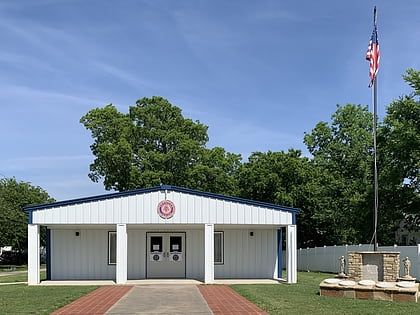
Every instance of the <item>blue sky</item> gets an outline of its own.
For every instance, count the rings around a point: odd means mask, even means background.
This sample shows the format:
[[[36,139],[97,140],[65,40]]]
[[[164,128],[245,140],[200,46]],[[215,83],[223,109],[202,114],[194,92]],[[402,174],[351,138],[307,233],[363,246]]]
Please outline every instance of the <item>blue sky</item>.
[[[372,100],[368,74],[369,63],[364,59],[372,30],[372,14],[374,5],[378,6],[378,31],[381,50],[381,63],[378,76],[378,99],[379,113],[382,118],[391,100],[411,91],[400,77],[409,68],[420,69],[420,0],[395,1],[391,0],[374,1],[364,0],[347,1],[325,0],[280,1],[258,0],[203,1],[199,0],[127,0],[123,1],[79,0],[0,0],[0,177],[11,177],[40,186],[58,201],[104,193],[102,183],[92,183],[88,177],[89,165],[93,160],[89,147],[93,140],[78,120],[91,109],[111,103],[124,113],[138,98],[161,95],[183,110],[183,115],[209,126],[209,147],[220,146],[231,152],[241,153],[245,160],[254,151],[286,151],[291,148],[306,150],[302,141],[304,132],[310,132],[319,121],[329,121],[338,104],[354,103],[370,106]]]

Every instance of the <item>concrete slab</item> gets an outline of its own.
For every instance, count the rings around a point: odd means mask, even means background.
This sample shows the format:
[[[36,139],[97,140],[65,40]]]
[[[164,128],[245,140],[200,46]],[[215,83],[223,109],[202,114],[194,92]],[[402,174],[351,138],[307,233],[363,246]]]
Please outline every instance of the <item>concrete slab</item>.
[[[108,314],[189,314],[213,314],[197,287],[189,284],[185,285],[173,284],[174,285],[149,284],[147,285],[137,285],[132,289],[112,307],[105,313]]]
[[[116,283],[112,280],[83,280],[79,281],[71,280],[60,281],[52,280],[54,281],[46,280],[45,281],[41,281],[40,285],[47,286],[99,286],[109,286],[116,285]]]
[[[273,284],[286,283],[287,281],[283,279],[216,279],[213,284],[221,284],[225,285],[240,284]]]
[[[205,283],[201,280],[191,279],[143,279],[141,280],[128,280],[124,285],[135,285],[133,286],[142,285],[200,285]],[[40,285],[61,286],[78,286],[97,285],[101,286],[108,285],[116,285],[116,282],[112,280],[65,280],[61,281],[57,280],[44,280],[46,281],[41,281]],[[211,284],[221,284],[225,285],[238,284],[273,284],[284,283],[288,282],[284,279],[217,279]]]
[[[198,280],[192,279],[144,279],[140,280],[128,280],[126,284],[131,285],[188,285],[199,285],[203,284],[203,282]]]

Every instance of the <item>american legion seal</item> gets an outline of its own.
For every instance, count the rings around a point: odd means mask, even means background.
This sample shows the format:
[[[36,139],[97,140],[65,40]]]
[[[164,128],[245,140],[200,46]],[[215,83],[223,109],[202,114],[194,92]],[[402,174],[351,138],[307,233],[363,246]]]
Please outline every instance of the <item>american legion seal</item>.
[[[175,213],[175,205],[172,201],[168,200],[164,200],[160,201],[157,207],[157,210],[158,214],[161,218],[168,219],[172,217]]]

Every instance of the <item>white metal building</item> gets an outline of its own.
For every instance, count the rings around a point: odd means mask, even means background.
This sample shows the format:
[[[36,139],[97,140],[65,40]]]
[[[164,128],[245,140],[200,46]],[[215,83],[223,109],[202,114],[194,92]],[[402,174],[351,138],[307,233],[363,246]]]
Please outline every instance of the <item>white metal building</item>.
[[[156,187],[33,206],[24,208],[29,213],[28,236],[28,284],[33,285],[40,283],[39,247],[41,226],[47,226],[47,280],[113,280],[118,284],[124,284],[128,280],[154,278],[179,278],[198,279],[208,283],[220,278],[281,278],[283,236],[286,241],[286,262],[287,282],[294,284],[297,280],[296,242],[296,215],[299,209],[171,186]]]

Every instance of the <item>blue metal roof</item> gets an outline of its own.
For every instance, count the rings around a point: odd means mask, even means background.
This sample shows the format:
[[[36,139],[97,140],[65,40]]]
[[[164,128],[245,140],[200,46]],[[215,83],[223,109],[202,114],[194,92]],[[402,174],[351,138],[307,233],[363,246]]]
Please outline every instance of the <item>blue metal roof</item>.
[[[177,192],[221,200],[261,207],[296,213],[300,210],[297,208],[288,207],[264,202],[257,201],[241,198],[206,192],[168,185],[163,185],[161,186],[133,190],[88,197],[57,202],[25,207],[24,210],[31,213],[33,211],[51,208],[78,204],[117,198],[160,191],[170,191]]]

